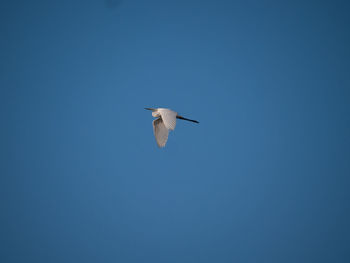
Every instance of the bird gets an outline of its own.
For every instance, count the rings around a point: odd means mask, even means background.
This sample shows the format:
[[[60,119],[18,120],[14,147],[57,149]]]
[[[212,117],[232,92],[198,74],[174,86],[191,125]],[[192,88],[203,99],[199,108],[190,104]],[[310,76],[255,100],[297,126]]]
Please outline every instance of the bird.
[[[200,123],[198,121],[186,118],[181,116],[176,112],[170,109],[164,108],[144,108],[144,109],[152,111],[152,116],[156,118],[153,122],[153,130],[156,141],[159,148],[161,148],[165,147],[168,137],[169,130],[174,130],[176,125],[176,119],[179,119],[188,121],[196,123]]]

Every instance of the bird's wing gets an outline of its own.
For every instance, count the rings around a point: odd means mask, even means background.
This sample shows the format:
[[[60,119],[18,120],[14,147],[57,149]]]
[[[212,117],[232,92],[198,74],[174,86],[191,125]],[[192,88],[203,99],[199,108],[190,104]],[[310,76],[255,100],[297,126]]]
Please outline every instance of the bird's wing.
[[[177,113],[169,109],[158,109],[159,112],[166,128],[172,130],[174,130],[176,125],[176,119]]]
[[[164,124],[161,118],[160,118],[153,120],[153,127],[154,135],[156,139],[157,145],[162,148],[163,147],[164,147],[167,141],[168,137],[168,130]]]

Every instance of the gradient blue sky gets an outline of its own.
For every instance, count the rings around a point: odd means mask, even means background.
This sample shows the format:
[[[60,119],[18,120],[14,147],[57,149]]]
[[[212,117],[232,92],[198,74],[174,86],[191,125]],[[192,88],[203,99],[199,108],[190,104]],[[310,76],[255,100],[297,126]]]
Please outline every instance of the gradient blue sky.
[[[0,259],[1,263],[18,262],[235,262],[350,262],[350,108],[350,21],[348,1],[139,1],[135,0],[77,1],[4,1],[0,3],[0,115],[1,121],[0,138],[1,176]],[[151,114],[143,107],[170,107],[186,117],[200,120],[200,125],[179,121],[175,132],[171,133],[166,148],[158,150],[153,135]]]

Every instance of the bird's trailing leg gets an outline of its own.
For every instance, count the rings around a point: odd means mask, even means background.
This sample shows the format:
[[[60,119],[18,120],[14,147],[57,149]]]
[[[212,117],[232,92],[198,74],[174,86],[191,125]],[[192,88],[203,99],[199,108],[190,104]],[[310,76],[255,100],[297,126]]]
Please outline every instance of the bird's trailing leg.
[[[179,119],[180,119],[193,122],[196,123],[200,123],[198,121],[186,118],[183,117],[179,115],[177,115],[176,118]]]

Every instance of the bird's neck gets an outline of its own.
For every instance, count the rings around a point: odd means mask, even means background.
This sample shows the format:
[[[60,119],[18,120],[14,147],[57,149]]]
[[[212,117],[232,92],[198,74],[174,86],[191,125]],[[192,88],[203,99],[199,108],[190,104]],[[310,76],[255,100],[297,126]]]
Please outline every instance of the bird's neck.
[[[152,116],[155,117],[159,117],[160,115],[160,113],[155,111],[153,113],[152,111]]]

